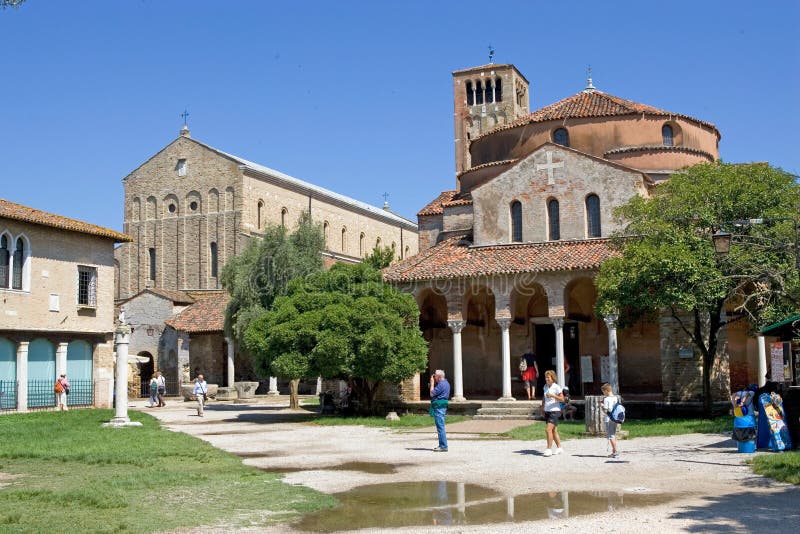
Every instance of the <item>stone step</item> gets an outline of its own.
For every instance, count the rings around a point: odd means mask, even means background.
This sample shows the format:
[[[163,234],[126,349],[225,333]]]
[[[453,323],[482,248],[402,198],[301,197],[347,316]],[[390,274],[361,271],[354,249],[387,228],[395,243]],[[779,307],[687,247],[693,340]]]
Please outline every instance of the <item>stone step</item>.
[[[499,402],[483,403],[482,406],[484,408],[520,408],[524,407],[533,409],[534,408],[538,409],[542,404],[538,401],[521,401],[517,402]]]
[[[473,420],[528,420],[533,421],[534,419],[532,416],[518,415],[503,414],[491,415],[484,415],[478,414],[473,417]]]
[[[493,407],[484,407],[477,410],[477,415],[526,415],[524,416],[532,415],[534,410],[532,407],[499,408]]]

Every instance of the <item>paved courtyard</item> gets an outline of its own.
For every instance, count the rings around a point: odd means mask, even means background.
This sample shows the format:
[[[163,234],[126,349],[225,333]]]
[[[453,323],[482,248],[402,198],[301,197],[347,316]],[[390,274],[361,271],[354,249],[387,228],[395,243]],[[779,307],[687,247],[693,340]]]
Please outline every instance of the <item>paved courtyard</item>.
[[[286,408],[289,399],[282,397],[270,404],[235,405],[212,402],[204,418],[196,417],[192,403],[170,402],[165,409],[144,409],[142,401],[133,404],[158,417],[168,429],[188,433],[242,457],[244,463],[285,474],[285,483],[300,484],[328,493],[346,492],[363,485],[391,483],[417,492],[429,491],[421,482],[428,482],[448,493],[451,505],[443,506],[447,514],[425,514],[433,519],[425,523],[393,529],[399,532],[530,532],[569,529],[575,532],[797,532],[800,529],[800,488],[755,476],[745,462],[749,456],[736,453],[735,442],[718,435],[686,435],[621,441],[622,457],[612,460],[607,458],[607,445],[604,439],[572,440],[565,442],[565,454],[548,458],[541,455],[545,439],[526,442],[494,438],[485,434],[507,430],[509,422],[467,422],[450,425],[450,452],[434,453],[430,449],[436,444],[434,428],[394,431],[345,425],[322,427],[298,419],[301,415]],[[386,516],[376,518],[371,527],[361,532],[385,532],[390,525],[408,522],[409,513],[397,523],[391,517],[392,508],[402,508],[401,499],[386,507]],[[556,502],[540,517],[531,509],[544,499]],[[292,524],[257,530],[266,533],[294,531]],[[352,525],[370,527],[369,520],[355,516]],[[601,508],[582,504],[607,499],[608,505]],[[190,532],[207,532],[211,529],[196,529]],[[501,514],[492,505],[502,505]]]

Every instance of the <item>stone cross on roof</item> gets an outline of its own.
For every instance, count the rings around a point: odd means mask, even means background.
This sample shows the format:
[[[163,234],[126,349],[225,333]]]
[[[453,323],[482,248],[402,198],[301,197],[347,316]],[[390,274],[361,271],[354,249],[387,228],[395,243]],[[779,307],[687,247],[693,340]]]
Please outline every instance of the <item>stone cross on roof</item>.
[[[547,170],[548,176],[548,185],[554,185],[554,169],[564,167],[564,162],[553,162],[552,157],[553,154],[552,151],[546,151],[546,158],[547,162],[543,164],[539,163],[536,163],[536,171]]]

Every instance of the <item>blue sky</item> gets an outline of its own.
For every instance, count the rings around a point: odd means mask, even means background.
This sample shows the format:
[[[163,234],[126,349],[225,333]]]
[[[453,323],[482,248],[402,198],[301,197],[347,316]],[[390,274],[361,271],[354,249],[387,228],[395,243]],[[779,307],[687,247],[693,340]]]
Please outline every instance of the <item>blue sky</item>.
[[[186,107],[193,137],[218,148],[363,201],[380,206],[387,191],[393,211],[410,218],[442,190],[454,188],[452,71],[488,63],[487,46],[494,46],[496,63],[513,63],[530,80],[533,110],[574,94],[585,86],[587,64],[592,66],[595,85],[605,92],[714,123],[722,131],[721,157],[728,162],[765,161],[800,174],[797,125],[800,114],[800,43],[795,37],[800,18],[800,2],[674,1],[668,4],[649,2],[559,2],[309,1],[278,2],[249,0],[27,0],[19,9],[0,11],[3,101],[0,107],[0,197],[33,207],[117,229],[122,229],[122,178],[177,136]]]

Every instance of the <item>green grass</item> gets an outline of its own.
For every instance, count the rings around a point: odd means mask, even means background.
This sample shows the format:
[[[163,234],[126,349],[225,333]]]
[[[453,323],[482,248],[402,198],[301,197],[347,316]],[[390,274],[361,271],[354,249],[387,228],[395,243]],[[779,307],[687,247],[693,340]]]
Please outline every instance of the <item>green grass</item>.
[[[788,452],[764,454],[757,455],[752,461],[753,471],[758,474],[775,479],[776,480],[793,484],[800,485],[800,451],[788,451]]]
[[[398,421],[391,421],[387,420],[383,417],[348,417],[334,416],[318,417],[312,420],[312,423],[319,425],[326,426],[356,425],[372,427],[383,427],[403,429],[408,428],[434,427],[433,418],[427,415],[402,415]],[[446,416],[446,424],[455,423],[470,419],[468,417],[456,415],[450,416]]]
[[[0,419],[0,473],[21,475],[16,478],[0,477],[0,481],[10,484],[0,488],[0,531],[39,532],[58,530],[54,525],[65,525],[73,532],[149,532],[202,525],[233,526],[267,525],[294,518],[300,514],[333,505],[335,501],[330,497],[303,487],[284,484],[277,475],[243,465],[239,458],[189,435],[163,430],[152,416],[131,411],[131,419],[143,422],[143,428],[101,428],[101,423],[110,420],[113,414],[111,410],[75,410],[62,412],[3,415]]]
[[[667,436],[697,433],[719,433],[731,430],[732,426],[732,418],[726,416],[713,419],[665,419],[643,420],[628,420],[622,425],[622,429],[629,432],[629,438],[660,436]],[[516,428],[504,434],[504,436],[520,440],[544,439],[544,423],[540,422],[535,424]],[[567,421],[558,423],[559,436],[564,440],[590,437],[585,435],[585,423],[581,421]]]

